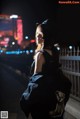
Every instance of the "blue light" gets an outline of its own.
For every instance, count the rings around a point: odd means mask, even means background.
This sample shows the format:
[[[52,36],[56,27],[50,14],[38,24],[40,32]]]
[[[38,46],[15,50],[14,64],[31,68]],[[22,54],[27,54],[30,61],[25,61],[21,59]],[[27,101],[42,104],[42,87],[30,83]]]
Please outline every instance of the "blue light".
[[[25,53],[25,51],[21,51],[24,53]]]
[[[19,51],[20,54],[22,54],[22,51]]]
[[[29,50],[26,50],[26,54],[29,54]]]
[[[7,51],[4,53],[9,55],[12,54],[20,55],[18,54],[25,54],[26,52],[27,55],[34,52],[33,51],[31,48],[31,50],[28,50],[24,51],[26,50],[21,51],[23,50],[11,51]],[[1,52],[1,51],[0,50],[0,52]]]
[[[33,50],[30,50],[30,53],[33,53]]]
[[[0,53],[4,52],[2,51],[4,50],[0,50]]]
[[[19,51],[7,51],[6,54],[18,54],[16,55],[20,54]]]

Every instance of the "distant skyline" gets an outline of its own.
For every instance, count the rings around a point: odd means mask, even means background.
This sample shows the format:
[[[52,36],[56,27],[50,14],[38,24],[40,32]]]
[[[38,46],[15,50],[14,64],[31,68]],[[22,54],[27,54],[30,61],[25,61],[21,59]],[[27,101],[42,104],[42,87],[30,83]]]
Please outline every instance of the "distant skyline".
[[[35,29],[34,30],[36,23],[37,22],[41,22],[46,19],[53,16],[55,14],[55,10],[56,6],[55,7],[55,2],[46,1],[42,0],[33,0],[35,1],[31,0],[19,0],[21,1],[17,0],[12,0],[14,1],[8,0],[1,0],[1,4],[0,6],[1,10],[0,8],[0,13],[7,14],[17,14],[21,16],[23,20],[24,28],[24,34],[27,35],[29,34],[31,37],[31,34],[34,35],[34,31]]]
[[[21,16],[23,20],[24,36],[27,35],[30,37],[28,38],[34,38],[35,32],[36,23],[38,22],[42,22],[44,20],[48,18],[53,18],[55,21],[57,25],[58,37],[57,35],[59,42],[75,42],[80,40],[80,29],[79,31],[80,27],[80,4],[78,5],[74,4],[73,6],[72,4],[70,5],[62,4],[62,5],[57,2],[59,1],[53,1],[47,0],[49,1],[41,0],[20,0],[22,1],[16,0],[12,0],[14,1],[8,0],[1,0],[0,9],[0,13],[9,14],[17,14]]]

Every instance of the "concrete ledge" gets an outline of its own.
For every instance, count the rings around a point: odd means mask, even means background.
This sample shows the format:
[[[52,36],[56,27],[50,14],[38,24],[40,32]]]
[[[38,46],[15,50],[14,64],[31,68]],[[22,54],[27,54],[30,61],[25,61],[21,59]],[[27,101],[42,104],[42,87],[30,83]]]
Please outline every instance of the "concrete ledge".
[[[66,114],[67,112],[67,116],[71,116],[71,114],[73,118],[72,119],[80,119],[80,102],[70,98],[67,104],[66,103],[65,112],[66,110],[65,114],[65,118],[67,119],[71,119],[72,118],[68,118],[70,117],[66,118]]]

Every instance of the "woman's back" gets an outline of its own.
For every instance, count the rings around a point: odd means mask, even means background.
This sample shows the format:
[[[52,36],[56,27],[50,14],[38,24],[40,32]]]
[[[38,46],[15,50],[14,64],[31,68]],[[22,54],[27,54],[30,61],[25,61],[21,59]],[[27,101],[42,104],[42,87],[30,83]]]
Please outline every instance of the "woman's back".
[[[42,54],[44,58],[44,62],[42,66],[42,70],[39,72],[41,72],[45,75],[52,76],[54,73],[54,76],[57,71],[59,67],[59,62],[55,62],[57,61],[55,60],[51,50],[50,51],[49,49],[50,53],[46,50],[41,50],[37,52]],[[35,61],[33,61],[31,68],[31,74],[35,73],[34,72]],[[40,64],[38,62],[38,64],[40,68]],[[43,59],[40,59],[40,63],[41,61]],[[40,54],[39,53],[39,55],[40,55]],[[39,56],[38,55],[38,57],[39,57]]]

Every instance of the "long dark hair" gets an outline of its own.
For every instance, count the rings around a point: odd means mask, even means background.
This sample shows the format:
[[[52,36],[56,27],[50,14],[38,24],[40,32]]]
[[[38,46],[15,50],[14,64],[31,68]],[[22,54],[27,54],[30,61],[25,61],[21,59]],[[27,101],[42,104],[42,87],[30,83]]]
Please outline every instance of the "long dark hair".
[[[52,52],[54,58],[54,62],[55,60],[58,64],[59,60],[59,52],[56,48],[55,46],[54,48],[54,44],[57,42],[56,35],[57,30],[56,29],[56,23],[53,21],[55,20],[47,19],[46,20],[41,23],[42,24],[37,24],[37,27],[40,25],[42,29],[44,42],[44,49],[50,49]]]
[[[43,34],[44,44],[44,49],[46,49],[46,48],[51,50],[54,58],[54,60],[56,63],[57,65],[59,62],[59,52],[55,46],[53,45],[56,43],[57,43],[56,33],[57,35],[56,22],[55,24],[54,20],[49,19],[45,20],[45,21],[41,23],[41,26]]]
[[[52,48],[53,47],[55,42],[56,42],[56,25],[53,20],[49,19],[46,20],[40,24],[42,29],[44,42],[44,48]]]

